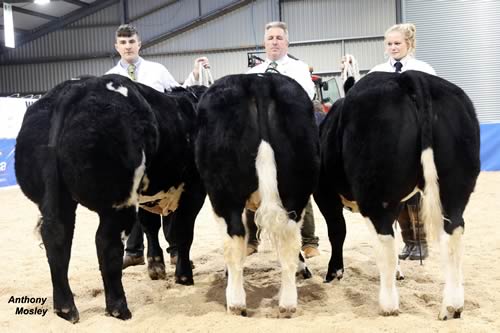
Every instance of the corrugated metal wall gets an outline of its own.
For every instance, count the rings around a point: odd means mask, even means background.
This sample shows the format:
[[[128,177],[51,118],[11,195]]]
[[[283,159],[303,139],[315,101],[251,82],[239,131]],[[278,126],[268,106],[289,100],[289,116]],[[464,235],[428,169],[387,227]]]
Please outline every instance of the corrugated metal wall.
[[[148,55],[167,52],[170,53],[191,52],[195,50],[206,50],[229,49],[237,47],[253,47],[262,44],[263,36],[263,28],[266,23],[273,19],[268,10],[269,0],[256,2],[225,15],[194,29],[144,50],[143,54]]]
[[[326,0],[307,0],[305,1],[292,1],[284,3],[283,12],[283,18],[289,26],[289,31],[291,39],[295,41],[300,40],[325,39],[359,36],[381,35],[389,25],[396,21],[395,4],[395,0],[377,0],[373,1],[359,0],[340,0],[336,1]]]
[[[396,22],[396,0],[390,0],[305,0],[301,1],[283,1],[281,11],[283,20],[288,22],[290,29],[291,53],[314,66],[315,70],[330,74],[338,72],[340,59],[343,53],[352,53],[357,57],[361,68],[366,70],[383,61],[383,50],[382,35],[386,28]],[[114,32],[119,22],[120,6],[114,5],[74,23],[69,27],[49,34],[0,57],[0,94],[19,92],[38,92],[45,91],[65,79],[82,74],[100,75],[109,69],[117,59],[112,60],[111,56],[114,52]],[[178,80],[183,80],[191,69],[194,58],[202,54],[209,56],[215,77],[246,71],[247,51],[255,50],[263,42],[263,30],[266,22],[279,19],[278,0],[256,0],[245,6],[167,40],[142,50],[143,57],[163,63]],[[173,29],[197,17],[230,4],[234,0],[201,0],[201,9],[198,0],[169,1],[165,0],[129,1],[129,15],[139,30],[144,41]],[[27,64],[15,64],[24,60]]]
[[[435,69],[438,75],[460,86],[469,96],[473,100],[479,120],[483,123],[494,122],[500,122],[500,50],[498,46],[500,33],[500,1],[487,1],[481,0],[461,1],[445,0],[441,1],[407,0],[404,4],[404,13],[406,21],[415,23],[417,28],[417,57],[431,64]]]

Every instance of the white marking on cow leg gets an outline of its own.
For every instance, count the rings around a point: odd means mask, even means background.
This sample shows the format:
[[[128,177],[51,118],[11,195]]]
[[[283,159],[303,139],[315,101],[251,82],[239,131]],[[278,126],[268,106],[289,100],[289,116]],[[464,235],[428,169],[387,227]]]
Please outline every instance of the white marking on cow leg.
[[[284,209],[278,191],[277,174],[276,163],[272,147],[265,141],[261,141],[258,151],[256,161],[256,166],[259,186],[258,189],[261,199],[261,203],[255,214],[255,219],[256,223],[263,231],[269,235],[272,242],[277,251],[282,269],[282,277],[279,300],[279,304],[280,316],[289,317],[296,311],[297,303],[297,292],[295,276],[298,266],[300,248],[301,242],[300,231],[302,223],[298,223],[288,218],[288,214]]]
[[[443,300],[441,310],[439,315],[439,319],[443,320],[460,317],[461,312],[463,311],[464,303],[464,297],[463,274],[462,266],[463,250],[463,240],[462,240],[464,229],[461,227],[457,227],[451,236],[443,231],[441,235],[441,239],[440,243],[441,247],[441,253],[445,282],[443,293]]]
[[[377,265],[379,269],[380,279],[379,304],[380,304],[382,315],[397,315],[399,312],[399,298],[395,283],[397,259],[397,251],[394,237],[390,235],[381,235],[377,233],[371,220],[366,218],[368,228],[377,240],[374,244]]]
[[[296,273],[299,266],[299,258],[298,258],[301,246],[301,233],[300,233],[302,222],[298,223],[293,220],[288,220],[287,224],[283,225],[279,235],[275,235],[274,239],[278,239],[277,250],[282,270],[281,277],[281,285],[279,301],[279,306],[280,316],[286,317],[290,317],[296,312],[297,304],[297,300]]]
[[[404,277],[404,272],[402,271],[401,266],[399,260],[398,261],[396,267],[396,280],[404,280],[405,276]]]
[[[246,257],[246,238],[239,236],[230,237],[227,231],[227,224],[225,220],[214,212],[215,220],[217,221],[224,239],[224,259],[228,273],[227,280],[226,294],[227,312],[229,313],[246,316],[246,296],[243,285],[244,280],[243,275],[243,271],[244,261]]]
[[[139,202],[139,197],[138,190],[144,175],[145,169],[145,165],[146,159],[144,151],[142,151],[142,160],[140,165],[136,169],[134,173],[134,177],[132,186],[129,198],[123,202],[118,204],[113,205],[113,208],[119,209],[131,206],[135,206],[137,211]]]
[[[126,97],[128,96],[128,90],[126,87],[120,86],[118,88],[114,88],[113,86],[113,82],[110,82],[106,84],[106,88],[111,91],[114,91],[121,94]]]
[[[224,257],[228,271],[228,281],[226,291],[227,311],[231,313],[239,315],[246,315],[246,296],[243,285],[243,266],[246,255],[246,243],[244,237],[238,236],[229,237],[229,235],[226,235],[224,243]]]

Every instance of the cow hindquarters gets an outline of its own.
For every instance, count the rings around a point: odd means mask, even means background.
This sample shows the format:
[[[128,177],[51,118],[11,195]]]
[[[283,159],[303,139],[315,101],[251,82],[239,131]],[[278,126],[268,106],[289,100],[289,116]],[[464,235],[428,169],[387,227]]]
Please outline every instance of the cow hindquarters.
[[[397,250],[394,235],[388,234],[378,234],[374,226],[374,221],[367,218],[367,226],[376,239],[374,243],[376,259],[377,265],[379,269],[380,282],[379,299],[379,304],[381,308],[381,313],[386,316],[391,315],[398,315],[399,311],[399,298],[395,283],[396,279],[397,261]]]
[[[295,276],[299,264],[298,260],[301,246],[301,236],[300,231],[302,222],[298,223],[294,220],[289,218],[287,212],[283,207],[278,191],[276,163],[273,149],[265,140],[260,143],[256,160],[256,166],[259,184],[258,188],[261,198],[261,203],[255,214],[256,224],[262,228],[263,232],[269,235],[277,251],[282,270],[282,276],[279,300],[279,306],[280,316],[287,317],[291,317],[296,310],[297,304],[297,292]]]
[[[124,249],[121,238],[121,233],[126,229],[130,229],[136,218],[136,209],[134,205],[129,207],[118,209],[119,210],[112,209],[108,211],[99,212],[100,222],[95,238],[100,271],[103,279],[107,314],[120,319],[130,319],[132,315],[128,308],[122,283],[122,268]]]

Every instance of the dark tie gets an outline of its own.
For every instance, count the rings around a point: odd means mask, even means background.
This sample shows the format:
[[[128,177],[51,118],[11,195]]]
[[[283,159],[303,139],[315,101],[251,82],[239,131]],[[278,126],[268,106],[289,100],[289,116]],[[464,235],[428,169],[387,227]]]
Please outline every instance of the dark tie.
[[[133,80],[135,81],[136,79],[136,66],[134,64],[130,64],[127,69],[129,77]]]
[[[401,72],[401,70],[403,66],[403,65],[400,61],[396,61],[394,65],[395,68],[395,72],[399,72],[397,73]]]
[[[267,68],[265,72],[279,73],[279,71],[277,69],[278,64],[274,61],[272,61]]]

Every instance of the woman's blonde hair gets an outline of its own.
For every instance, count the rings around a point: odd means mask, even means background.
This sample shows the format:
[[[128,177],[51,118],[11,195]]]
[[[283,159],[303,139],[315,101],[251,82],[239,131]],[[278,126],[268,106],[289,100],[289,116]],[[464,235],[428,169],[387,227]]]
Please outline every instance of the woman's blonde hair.
[[[415,54],[416,48],[416,28],[414,24],[412,23],[404,23],[402,24],[397,24],[392,26],[388,29],[386,31],[384,35],[384,39],[386,40],[389,33],[396,31],[402,34],[408,46],[408,54],[413,55]]]

